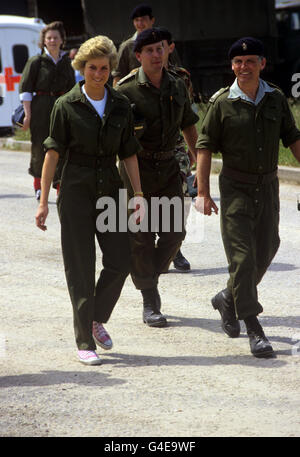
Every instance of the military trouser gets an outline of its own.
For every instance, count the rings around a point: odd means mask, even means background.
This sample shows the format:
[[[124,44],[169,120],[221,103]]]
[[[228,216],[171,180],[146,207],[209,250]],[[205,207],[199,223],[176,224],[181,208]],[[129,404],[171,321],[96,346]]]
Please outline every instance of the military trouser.
[[[279,184],[277,176],[270,182],[259,184],[251,184],[234,180],[225,176],[221,173],[219,179],[221,202],[221,230],[223,242],[229,266],[229,278],[227,286],[233,296],[237,319],[244,319],[249,316],[260,314],[264,310],[258,301],[257,286],[271,263],[279,247],[280,242],[279,235]]]
[[[97,197],[96,186],[91,178],[92,169],[86,176],[85,182],[82,178],[76,182],[76,175],[72,173],[72,167],[66,166],[57,203],[61,226],[61,239],[66,278],[73,309],[75,338],[79,350],[92,350],[96,348],[92,335],[92,320],[103,323],[107,322],[119,297],[126,278],[130,270],[130,254],[128,233],[109,232],[101,233],[96,229],[96,221],[100,211],[96,209],[96,201]],[[96,255],[95,236],[102,252],[102,260],[103,268],[96,284],[95,281]],[[117,209],[118,215],[118,201],[116,197]]]
[[[139,165],[142,187],[144,193],[144,197],[148,204],[147,219],[149,224],[147,232],[129,233],[131,250],[131,273],[132,279],[137,289],[146,289],[151,288],[157,285],[159,276],[162,272],[167,272],[170,264],[174,258],[185,236],[184,221],[184,205],[182,187],[178,164],[174,157],[167,160],[153,161],[139,158]],[[151,225],[158,214],[151,207],[151,200],[156,197],[159,199],[163,197],[170,199],[177,197],[178,206],[166,205],[163,210],[160,206],[159,219],[155,231]],[[132,197],[132,190],[126,178],[124,167],[121,163],[120,169],[120,173],[128,189],[129,196]],[[163,220],[168,220],[169,226],[163,226]]]

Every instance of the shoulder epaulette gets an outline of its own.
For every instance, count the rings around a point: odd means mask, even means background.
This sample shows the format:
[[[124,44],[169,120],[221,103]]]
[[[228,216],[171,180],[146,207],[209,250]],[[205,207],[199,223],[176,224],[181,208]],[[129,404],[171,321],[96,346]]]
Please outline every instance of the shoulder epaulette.
[[[269,86],[273,88],[278,90],[279,91],[283,94],[284,94],[284,93],[281,88],[273,83],[272,83],[268,81],[266,81]]]
[[[224,93],[229,90],[229,86],[227,86],[227,87],[219,89],[215,94],[213,94],[209,100],[210,103],[214,103],[217,99],[220,96]]]
[[[127,82],[135,77],[136,72],[137,74],[138,68],[137,68],[133,70],[127,75],[120,80],[119,80],[117,84],[120,85],[121,85],[126,82]]]

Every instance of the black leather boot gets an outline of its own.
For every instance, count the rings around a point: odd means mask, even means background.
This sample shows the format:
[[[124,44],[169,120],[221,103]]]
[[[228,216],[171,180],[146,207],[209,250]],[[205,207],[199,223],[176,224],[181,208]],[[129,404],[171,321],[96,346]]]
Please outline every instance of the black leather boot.
[[[239,337],[240,333],[240,324],[235,315],[234,304],[232,295],[227,288],[220,292],[211,300],[213,307],[219,311],[221,316],[221,320],[222,324],[221,325],[223,330],[229,337],[234,338]]]
[[[256,316],[251,316],[243,320],[244,321],[247,329],[247,333],[249,337],[249,340],[251,352],[255,357],[262,358],[274,357],[274,351],[269,341],[265,335],[261,325],[258,320]]]
[[[179,249],[173,261],[174,266],[177,270],[184,271],[188,271],[191,269],[190,264],[186,258],[183,255],[180,249]]]
[[[153,327],[163,327],[167,325],[167,321],[165,317],[161,314],[160,310],[161,304],[159,293],[156,286],[155,288],[141,290],[143,298],[143,320],[148,326]]]

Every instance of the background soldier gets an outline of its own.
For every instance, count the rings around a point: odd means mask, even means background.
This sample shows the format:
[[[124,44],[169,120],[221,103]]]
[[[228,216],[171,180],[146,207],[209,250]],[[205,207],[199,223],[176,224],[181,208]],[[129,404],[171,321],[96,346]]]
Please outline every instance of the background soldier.
[[[118,52],[118,64],[116,70],[112,72],[113,78],[113,85],[115,86],[119,80],[123,78],[133,70],[141,65],[137,59],[134,50],[134,44],[138,34],[145,30],[152,28],[155,22],[155,18],[153,15],[152,8],[146,4],[140,4],[134,8],[129,18],[133,21],[133,25],[136,31],[132,37],[122,43]],[[179,64],[180,59],[175,49],[175,52],[171,55],[172,63]]]
[[[152,13],[152,8],[148,5],[142,4],[135,7],[132,12],[129,18],[133,21],[133,25],[136,31],[132,37],[122,43],[118,52],[118,64],[116,69],[112,73],[113,77],[113,81],[114,87],[117,83],[117,82],[128,74],[134,69],[140,66],[140,63],[137,59],[133,50],[135,40],[138,34],[145,30],[153,27],[155,20]]]
[[[198,154],[197,172],[198,192],[196,207],[201,210],[201,196],[204,200],[204,214],[211,215],[212,211],[219,212],[210,195],[209,184],[211,153],[221,151],[223,160],[223,167],[219,179],[221,203],[221,229],[223,242],[229,265],[229,278],[226,289],[217,294],[212,300],[213,307],[220,311],[223,330],[231,337],[238,337],[240,332],[239,320],[245,321],[252,354],[257,357],[268,357],[274,354],[272,346],[266,337],[256,316],[264,310],[257,298],[257,285],[261,280],[277,251],[279,246],[279,184],[277,174],[279,142],[281,138],[285,147],[289,147],[296,158],[300,161],[300,133],[296,126],[287,102],[282,92],[276,87],[260,79],[260,72],[265,68],[266,62],[262,42],[246,36],[233,44],[229,52],[229,56],[236,79],[232,86],[222,89],[211,98],[209,107],[197,142]]]
[[[160,33],[157,29],[153,28],[140,33],[136,39],[134,48],[136,55],[142,66],[133,74],[129,75],[119,82],[117,87],[120,92],[127,96],[132,104],[136,121],[136,131],[143,149],[138,157],[141,177],[142,189],[150,207],[151,197],[180,197],[183,205],[182,185],[178,163],[174,156],[177,139],[181,129],[191,151],[195,151],[195,144],[197,137],[197,132],[194,124],[198,121],[198,117],[191,108],[188,94],[184,82],[179,78],[175,78],[163,68],[163,58],[164,50]],[[169,231],[158,230],[158,241],[155,245],[155,238],[156,234],[150,231],[131,234],[132,258],[132,278],[136,287],[141,290],[143,296],[144,312],[143,316],[144,322],[151,326],[165,326],[167,322],[165,317],[160,313],[160,299],[157,287],[159,275],[167,270],[185,236],[185,231],[182,225],[182,232],[175,232],[173,219]],[[151,212],[148,216],[150,222],[151,218]],[[129,186],[129,196],[131,191]]]
[[[175,44],[173,41],[171,33],[166,29],[162,27],[158,27],[162,35],[164,48],[164,66],[172,75],[172,76],[181,78],[185,83],[190,99],[192,107],[194,103],[194,96],[190,73],[184,68],[171,63],[169,58],[175,50]],[[191,167],[196,160],[195,156],[190,150],[186,151],[186,146],[183,135],[180,134],[177,141],[175,151],[175,157],[178,162],[183,185],[183,192],[185,196],[189,196],[187,185],[187,178],[191,173]],[[179,249],[173,261],[174,267],[179,270],[184,271],[190,270],[190,264],[186,258],[182,255],[181,249]],[[188,215],[189,211],[186,207],[186,220]]]

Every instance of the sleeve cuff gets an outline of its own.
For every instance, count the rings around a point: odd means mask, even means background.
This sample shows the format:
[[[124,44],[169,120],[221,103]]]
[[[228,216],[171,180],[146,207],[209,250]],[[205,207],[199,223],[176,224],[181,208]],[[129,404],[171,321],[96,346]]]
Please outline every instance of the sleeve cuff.
[[[33,96],[32,93],[28,92],[24,92],[20,94],[20,100],[23,101],[32,101]]]
[[[139,151],[141,151],[143,148],[135,137],[132,137],[123,147],[119,153],[118,155],[120,160],[123,160],[127,158],[136,154],[137,155]]]
[[[65,148],[61,145],[53,138],[49,136],[50,137],[47,137],[43,144],[44,150],[46,152],[51,149],[55,150],[60,156],[63,156],[65,153]]]

